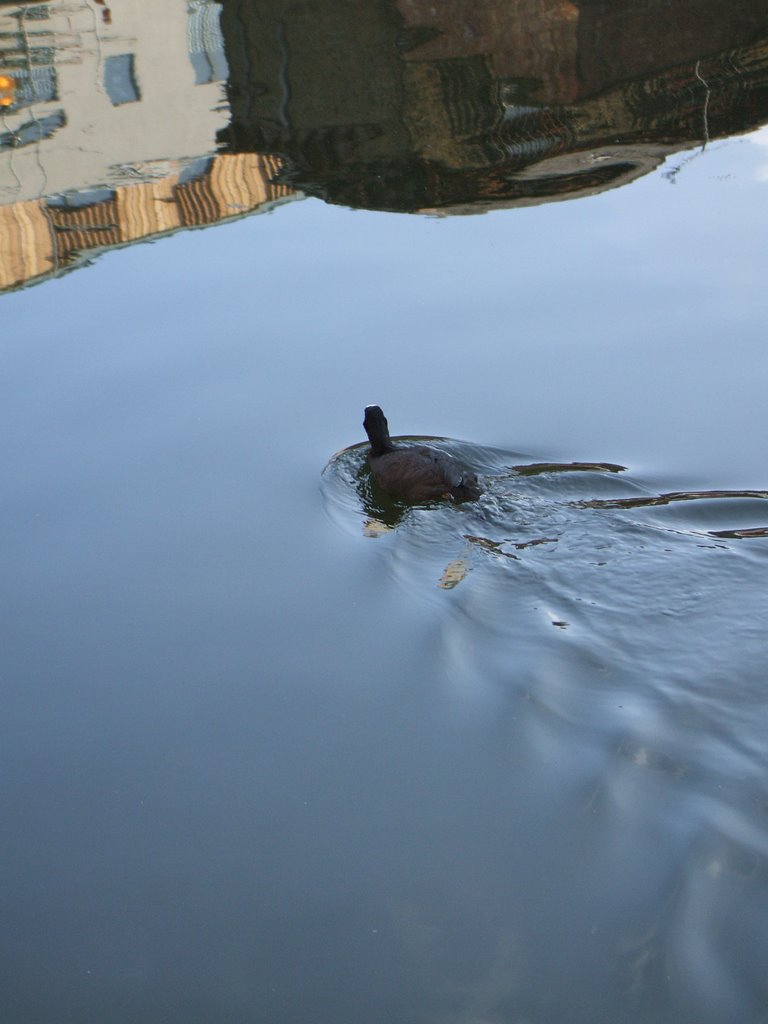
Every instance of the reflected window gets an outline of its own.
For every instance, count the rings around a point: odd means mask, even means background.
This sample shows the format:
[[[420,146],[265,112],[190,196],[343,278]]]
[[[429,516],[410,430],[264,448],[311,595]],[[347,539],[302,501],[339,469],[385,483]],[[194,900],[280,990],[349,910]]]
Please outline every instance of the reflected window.
[[[228,71],[220,25],[221,5],[210,0],[191,0],[188,9],[187,32],[189,57],[194,70],[196,85],[227,80]]]
[[[99,188],[90,188],[52,196],[48,198],[46,206],[51,210],[62,211],[82,209],[92,207],[103,206],[115,199],[115,190],[105,187]]]
[[[49,20],[49,9],[47,4],[41,4],[27,7],[23,10],[23,21]]]
[[[178,181],[179,185],[184,185],[203,177],[213,164],[212,157],[200,157],[186,163],[184,167],[180,170]]]
[[[19,32],[0,36],[0,107],[16,110],[29,105],[58,99],[56,72],[54,65],[54,52],[51,47],[31,45],[30,36],[25,37]]]
[[[66,118],[63,111],[58,111],[46,117],[27,122],[11,132],[0,133],[0,150],[18,148],[37,142],[49,137],[66,124]]]
[[[135,74],[135,57],[132,53],[108,56],[105,61],[104,70],[104,86],[111,102],[115,106],[138,101],[141,97]]]

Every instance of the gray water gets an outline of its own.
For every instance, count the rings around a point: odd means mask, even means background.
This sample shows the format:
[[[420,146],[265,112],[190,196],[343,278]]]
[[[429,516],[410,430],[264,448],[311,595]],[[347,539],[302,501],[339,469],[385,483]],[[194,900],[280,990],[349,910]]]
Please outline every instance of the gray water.
[[[0,297],[0,498],[2,927],[0,1018],[10,1024],[432,1024],[756,1024],[768,1021],[768,781],[766,358],[767,135],[763,130],[676,152],[657,170],[621,188],[567,202],[448,218],[352,210],[307,198],[262,215],[109,252],[76,272]],[[363,406],[381,403],[396,435],[427,436],[477,469],[485,489],[476,504],[380,508],[364,469]]]

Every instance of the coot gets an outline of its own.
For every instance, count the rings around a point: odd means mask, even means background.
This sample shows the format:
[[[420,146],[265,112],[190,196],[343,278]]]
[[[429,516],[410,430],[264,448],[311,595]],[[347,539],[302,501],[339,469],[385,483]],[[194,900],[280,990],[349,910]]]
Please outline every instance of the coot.
[[[381,408],[375,405],[366,407],[363,424],[371,445],[368,455],[368,462],[376,482],[391,497],[413,502],[419,502],[448,497],[457,502],[478,499],[481,493],[476,475],[467,470],[449,454],[426,446],[396,446],[390,438],[387,420]]]

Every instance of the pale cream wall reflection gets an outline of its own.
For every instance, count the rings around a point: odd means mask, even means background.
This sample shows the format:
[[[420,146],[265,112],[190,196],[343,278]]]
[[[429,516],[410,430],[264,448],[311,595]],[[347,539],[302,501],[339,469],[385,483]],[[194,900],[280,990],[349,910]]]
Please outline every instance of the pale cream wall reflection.
[[[213,150],[217,131],[229,121],[222,79],[225,75],[218,25],[218,5],[204,0],[189,4],[186,0],[120,0],[110,7],[110,0],[55,0],[49,3],[3,8],[0,14],[0,73],[16,82],[4,90],[6,97],[15,95],[18,103],[0,109],[0,203],[16,202],[98,185],[123,183],[144,172],[162,177],[165,162],[193,158]],[[210,80],[201,82],[200,68],[207,60],[211,67]],[[212,53],[199,52],[207,43]]]
[[[253,154],[215,155],[217,132],[229,122],[224,87],[227,72],[219,24],[220,6],[212,0],[120,0],[112,10],[109,0],[55,0],[0,8],[0,289],[8,289],[57,272],[95,251],[192,226],[200,226],[268,207],[291,196],[291,190],[273,183],[281,167],[275,158]]]

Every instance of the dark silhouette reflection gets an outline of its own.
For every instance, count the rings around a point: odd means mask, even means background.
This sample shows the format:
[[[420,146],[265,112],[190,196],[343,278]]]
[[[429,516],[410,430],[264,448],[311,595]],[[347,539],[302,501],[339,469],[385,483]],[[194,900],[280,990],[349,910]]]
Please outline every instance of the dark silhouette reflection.
[[[744,539],[768,537],[768,527],[755,527],[757,528],[739,529],[709,531],[710,536],[727,539]]]
[[[618,464],[602,462],[591,462],[547,463],[534,463],[517,465],[510,467],[517,475],[532,476],[547,473],[572,472],[601,472],[620,473],[626,471],[626,467]]]
[[[768,12],[762,0],[524,0],[448,0],[436,6],[423,0],[372,0],[364,4],[332,0],[315,0],[299,5],[281,0],[224,0],[222,25],[230,71],[228,90],[232,117],[220,140],[230,150],[277,154],[285,160],[281,181],[307,193],[350,206],[400,211],[435,210],[471,211],[499,205],[520,205],[589,194],[630,181],[657,166],[670,152],[758,126],[768,118]]]
[[[751,489],[743,490],[716,490],[668,492],[647,496],[634,496],[627,498],[595,499],[573,502],[580,508],[598,509],[630,510],[666,506],[676,503],[691,503],[700,502],[704,504],[713,501],[720,501],[740,507],[739,500],[761,503],[768,500],[768,491]],[[768,536],[768,526],[748,527],[708,530],[707,534],[712,537],[727,539],[741,539],[760,538]]]
[[[361,473],[358,489],[358,493],[365,516],[364,532],[367,536],[374,537],[387,530],[395,529],[413,506],[409,503],[402,500],[392,498],[378,486],[366,467]]]
[[[629,498],[609,499],[596,499],[578,502],[581,507],[590,508],[611,508],[616,509],[623,508],[628,509],[667,505],[674,502],[685,502],[701,500],[730,499],[742,498],[764,500],[768,499],[768,491],[762,490],[707,490],[699,491],[669,492],[652,496],[634,496]]]

